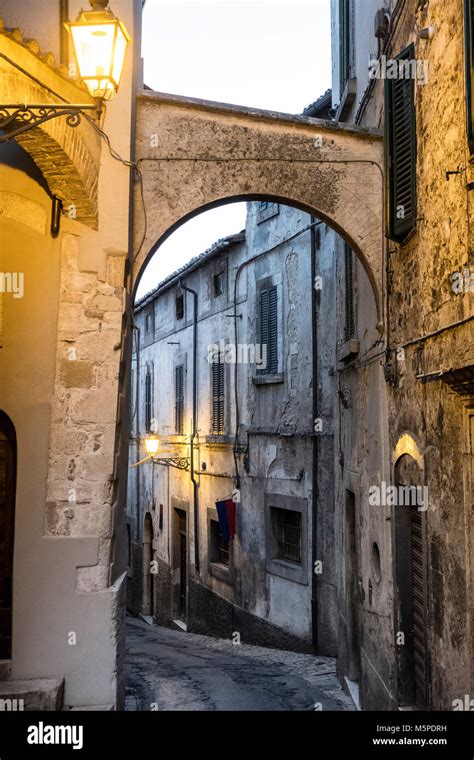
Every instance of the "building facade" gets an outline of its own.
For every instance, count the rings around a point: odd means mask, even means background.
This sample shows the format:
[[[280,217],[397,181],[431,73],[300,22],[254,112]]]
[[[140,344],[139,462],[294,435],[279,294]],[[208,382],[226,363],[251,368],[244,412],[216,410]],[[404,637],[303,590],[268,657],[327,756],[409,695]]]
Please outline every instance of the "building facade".
[[[61,116],[0,146],[0,268],[2,275],[0,315],[0,692],[25,697],[25,709],[94,706],[114,707],[121,704],[121,656],[125,602],[125,569],[120,558],[125,556],[124,489],[118,478],[121,468],[117,429],[117,403],[126,388],[121,369],[121,348],[126,330],[126,274],[130,237],[130,169],[113,158],[94,125],[104,129],[122,159],[132,158],[135,91],[141,83],[140,46],[141,1],[118,0],[112,6],[131,34],[120,90],[99,123],[94,113],[74,129]],[[69,103],[93,105],[92,98],[77,76],[63,21],[76,18],[82,3],[50,0],[39,2],[2,3],[0,30],[0,103]]]
[[[386,269],[386,355],[367,366],[373,339],[360,265],[355,265],[356,333],[358,353],[342,375],[351,391],[351,400],[340,416],[341,435],[347,446],[338,472],[340,521],[345,525],[344,559],[340,571],[340,674],[360,683],[362,704],[367,709],[411,707],[451,710],[456,701],[472,691],[472,571],[471,567],[473,442],[472,433],[473,373],[471,191],[472,4],[468,2],[389,2],[382,8],[375,2],[333,1],[333,118],[356,125],[384,126],[387,224]],[[407,505],[401,498],[408,487],[419,489],[416,506]],[[389,484],[397,490],[387,497]]]
[[[307,303],[308,289],[298,291],[297,349],[285,358],[284,384],[290,403],[283,408],[274,405],[279,393],[273,381],[262,387],[249,371],[248,420],[238,425],[241,463],[248,461],[249,473],[242,467],[240,514],[259,499],[260,541],[266,534],[263,524],[268,505],[267,491],[274,479],[286,495],[310,500],[307,526],[313,535],[311,553],[313,593],[299,600],[299,615],[308,642],[308,598],[311,604],[311,638],[321,652],[338,655],[339,675],[356,702],[366,709],[449,709],[472,688],[472,585],[470,560],[473,450],[472,437],[472,269],[470,193],[472,130],[472,20],[470,3],[412,2],[366,3],[332,0],[333,71],[331,120],[338,124],[384,130],[386,158],[377,168],[385,178],[386,238],[380,253],[383,276],[382,309],[374,296],[373,279],[363,259],[351,253],[351,240],[322,225],[305,273],[314,269],[316,288]],[[286,426],[309,436],[297,455],[314,474],[306,491],[295,488],[287,467],[295,448],[283,452],[283,465],[265,472],[264,459],[277,446],[277,461],[289,441],[284,435]],[[299,410],[295,429],[287,416],[299,408],[290,398],[295,376],[299,391],[311,386],[313,433],[298,426],[308,418],[309,398]],[[249,259],[257,252],[264,225],[252,224],[251,213],[245,239]],[[303,222],[295,209],[286,215],[281,237],[288,238]],[[251,597],[226,596],[209,576],[202,585],[240,607]],[[250,607],[250,612],[285,628],[271,609],[271,604]],[[274,574],[266,566],[259,588],[276,600]],[[213,491],[208,506],[232,491],[232,481],[222,492]],[[260,493],[252,474],[271,481]],[[291,267],[284,266],[284,281],[292,282]],[[270,418],[275,424],[262,437]],[[306,377],[306,362],[315,363]],[[284,328],[290,338],[291,319]],[[321,116],[309,108],[306,116]],[[291,295],[285,307],[291,315]],[[151,539],[158,546],[155,527]]]
[[[315,584],[316,540],[313,521],[320,520],[318,535],[325,565],[334,564],[331,517],[334,500],[330,478],[326,479],[320,514],[313,514],[313,455],[315,436],[313,380],[312,263],[327,227],[303,212],[273,202],[248,203],[246,231],[219,242],[139,302],[135,313],[136,333],[133,373],[131,463],[142,461],[144,435],[156,431],[161,445],[155,464],[147,463],[132,469],[129,485],[131,560],[130,608],[165,624],[186,624],[188,630],[230,637],[238,633],[242,640],[298,649],[312,649],[316,636]],[[336,599],[327,590],[322,645],[335,652]],[[215,504],[235,499],[236,537],[225,542]],[[188,470],[157,463],[172,456],[188,458]],[[322,451],[321,470],[326,471],[333,451]],[[324,382],[324,403],[329,405],[333,387]],[[191,457],[195,463],[196,485],[189,471]],[[197,324],[194,338],[194,298],[197,304]],[[194,350],[196,354],[196,384],[194,388]],[[320,330],[328,334],[327,322]],[[197,431],[193,444],[193,423]]]

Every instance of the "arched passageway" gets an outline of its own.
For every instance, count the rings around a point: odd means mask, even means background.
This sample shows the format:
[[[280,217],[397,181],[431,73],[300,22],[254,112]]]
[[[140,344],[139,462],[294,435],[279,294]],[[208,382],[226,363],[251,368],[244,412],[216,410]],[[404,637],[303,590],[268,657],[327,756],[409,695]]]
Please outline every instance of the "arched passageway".
[[[136,188],[135,249],[132,278],[137,283],[143,268],[160,245],[176,228],[196,214],[231,200],[267,198],[296,207],[313,214],[333,228],[346,240],[361,260],[374,290],[380,328],[383,321],[384,230],[383,225],[383,141],[379,131],[344,126],[323,120],[286,115],[156,93],[145,93],[138,98],[136,159],[142,176],[142,187]]]

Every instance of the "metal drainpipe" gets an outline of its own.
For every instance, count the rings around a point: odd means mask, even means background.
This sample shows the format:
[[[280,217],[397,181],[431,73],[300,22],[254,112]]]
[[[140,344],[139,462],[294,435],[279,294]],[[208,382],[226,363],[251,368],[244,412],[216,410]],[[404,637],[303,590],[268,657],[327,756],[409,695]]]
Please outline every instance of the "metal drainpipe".
[[[318,369],[317,302],[315,286],[316,266],[316,229],[314,225],[316,218],[311,216],[311,260],[312,324],[312,372],[313,376],[312,391],[313,421],[312,474],[312,565],[311,569],[312,579],[312,597],[311,601],[312,617],[312,641],[314,653],[318,652],[318,611],[317,576],[314,571],[317,558],[317,509],[319,492],[318,485],[318,470],[319,440],[314,431],[314,422],[319,416],[318,381]]]
[[[191,480],[193,484],[194,508],[194,530],[195,552],[195,570],[199,575],[200,569],[199,542],[199,511],[198,482],[195,475],[194,458],[195,440],[197,436],[197,338],[198,316],[198,294],[194,289],[187,287],[181,279],[179,285],[185,291],[190,293],[193,297],[193,401],[192,430],[190,452],[190,462]]]

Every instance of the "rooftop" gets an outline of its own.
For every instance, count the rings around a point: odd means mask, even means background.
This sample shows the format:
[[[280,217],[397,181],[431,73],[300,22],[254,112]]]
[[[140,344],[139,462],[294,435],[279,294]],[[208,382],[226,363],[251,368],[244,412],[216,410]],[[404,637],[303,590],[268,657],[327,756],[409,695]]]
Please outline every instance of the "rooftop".
[[[209,248],[200,254],[194,257],[184,265],[172,273],[162,281],[154,288],[137,301],[135,305],[135,312],[139,311],[169,288],[176,284],[182,276],[196,270],[209,260],[238,243],[245,241],[245,229],[241,232],[227,236],[218,240]]]

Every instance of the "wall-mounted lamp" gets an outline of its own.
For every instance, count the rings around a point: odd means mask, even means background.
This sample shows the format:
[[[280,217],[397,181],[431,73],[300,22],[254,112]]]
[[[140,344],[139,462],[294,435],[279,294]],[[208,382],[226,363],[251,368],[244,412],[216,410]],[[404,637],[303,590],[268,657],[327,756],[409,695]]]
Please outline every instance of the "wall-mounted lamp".
[[[150,461],[154,464],[163,465],[181,470],[189,470],[190,464],[190,457],[174,456],[157,456],[160,443],[159,437],[153,433],[148,433],[143,440],[147,456],[143,459],[133,464],[129,465],[130,468],[135,468],[145,463]]]
[[[118,90],[124,66],[126,48],[131,39],[123,23],[108,7],[108,0],[90,0],[92,10],[80,12],[75,22],[66,22],[65,26],[71,35],[80,78],[84,82],[95,101],[95,105],[89,104],[74,104],[66,102],[55,104],[20,104],[0,105],[0,129],[7,132],[0,137],[0,143],[6,142],[54,118],[65,115],[69,127],[76,127],[80,124],[82,111],[96,111],[99,119],[103,109],[103,102],[111,99]]]
[[[159,438],[154,434],[147,434],[144,441],[146,453],[151,457],[155,456],[158,452],[159,444]]]
[[[110,100],[118,90],[123,70],[127,45],[132,41],[122,21],[116,17],[108,5],[108,0],[89,0],[93,10],[80,12],[75,22],[69,22],[64,25],[71,35],[75,55],[81,80],[85,83],[92,97],[99,101]]]

